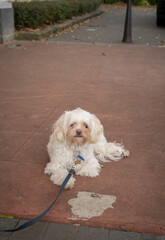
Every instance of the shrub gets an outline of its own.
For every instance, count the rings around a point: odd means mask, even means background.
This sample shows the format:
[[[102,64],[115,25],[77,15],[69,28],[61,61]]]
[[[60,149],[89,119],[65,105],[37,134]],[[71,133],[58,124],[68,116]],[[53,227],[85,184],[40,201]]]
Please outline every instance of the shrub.
[[[155,5],[156,4],[156,0],[132,0],[132,4],[135,5],[148,5],[146,4]],[[102,0],[102,3],[111,4],[113,4],[120,1],[126,3],[127,3],[127,0]]]
[[[15,24],[15,28],[18,30],[28,28],[36,29],[37,27],[41,27],[45,25],[48,25],[56,23],[72,17],[73,16],[82,15],[82,14],[96,10],[100,5],[101,4],[101,0],[56,0],[52,1],[43,1],[21,2],[14,2],[13,4],[14,10]]]

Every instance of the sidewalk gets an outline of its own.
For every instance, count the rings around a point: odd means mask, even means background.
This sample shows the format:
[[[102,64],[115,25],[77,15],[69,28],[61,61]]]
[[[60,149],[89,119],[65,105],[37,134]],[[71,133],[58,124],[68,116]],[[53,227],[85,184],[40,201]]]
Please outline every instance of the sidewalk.
[[[54,208],[43,219],[46,223],[40,223],[29,228],[27,235],[22,231],[13,235],[11,239],[27,239],[23,235],[30,236],[38,234],[28,239],[55,239],[56,230],[65,234],[59,239],[66,239],[67,234],[73,231],[75,239],[82,239],[85,235],[87,239],[92,239],[90,234],[99,238],[105,234],[105,239],[112,240],[146,239],[163,240],[165,235],[164,194],[164,134],[165,130],[164,119],[165,115],[164,108],[165,99],[164,90],[164,83],[165,70],[164,66],[165,52],[164,47],[158,47],[127,45],[118,45],[45,42],[29,42],[23,41],[10,43],[8,47],[0,44],[0,118],[1,122],[0,129],[0,168],[1,178],[0,191],[1,195],[0,202],[0,214],[11,215],[16,219],[32,219],[41,213],[52,203],[58,192],[59,188],[49,181],[49,176],[44,175],[44,168],[49,160],[46,149],[52,126],[56,119],[65,111],[80,107],[97,115],[104,126],[106,138],[110,141],[122,142],[131,152],[131,156],[118,162],[105,163],[99,176],[95,178],[80,177],[76,176],[75,188],[69,191],[64,191]],[[74,215],[71,207],[68,202],[71,199],[75,199],[80,192],[99,194],[117,197],[112,208],[108,208],[99,216],[85,219],[79,215]],[[8,228],[8,221],[0,218],[2,228]],[[11,225],[17,224],[18,220],[11,220]],[[64,233],[64,228],[68,228],[68,232]],[[2,234],[0,239],[6,239]],[[16,44],[17,48],[10,48]]]
[[[0,166],[1,178],[0,192],[3,193],[1,197],[0,212],[5,215],[12,215],[16,218],[33,218],[49,206],[57,194],[58,188],[50,182],[49,177],[43,174],[48,159],[46,148],[52,125],[64,110],[80,107],[96,114],[100,119],[104,126],[107,139],[111,141],[122,141],[131,153],[129,158],[116,162],[106,163],[98,178],[82,178],[77,176],[75,188],[70,191],[65,191],[54,209],[48,213],[44,220],[62,223],[78,223],[89,226],[156,234],[164,234],[164,188],[163,184],[164,174],[163,164],[164,160],[164,78],[165,70],[163,65],[165,54],[164,49],[155,47],[121,46],[69,44],[21,42],[23,49],[7,49],[4,45],[0,45],[1,87],[1,162]],[[117,196],[112,209],[108,209],[99,217],[90,218],[86,222],[81,218],[74,220],[68,201],[76,197],[81,191]]]
[[[121,4],[107,5],[100,7],[105,12],[102,15],[85,22],[87,24],[77,25],[67,31],[62,31],[62,34],[56,34],[49,39],[50,42],[58,41],[80,43],[92,43],[115,44],[122,44],[124,29],[126,10],[126,4]],[[133,44],[137,45],[150,46],[165,46],[165,27],[157,27],[156,22],[156,6],[132,6],[132,34]]]

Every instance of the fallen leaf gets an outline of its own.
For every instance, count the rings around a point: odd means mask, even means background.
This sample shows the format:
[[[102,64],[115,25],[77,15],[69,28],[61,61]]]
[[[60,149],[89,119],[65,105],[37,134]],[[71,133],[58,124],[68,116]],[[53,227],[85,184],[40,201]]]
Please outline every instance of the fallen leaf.
[[[77,223],[76,223],[72,225],[78,227],[81,225]]]

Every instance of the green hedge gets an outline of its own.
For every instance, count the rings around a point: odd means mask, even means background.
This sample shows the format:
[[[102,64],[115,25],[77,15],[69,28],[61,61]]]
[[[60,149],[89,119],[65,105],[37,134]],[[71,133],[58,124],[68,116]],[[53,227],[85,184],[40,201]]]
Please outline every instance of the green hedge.
[[[46,1],[18,2],[14,2],[13,5],[14,9],[15,27],[18,30],[28,28],[36,29],[37,27],[41,27],[45,25],[48,25],[63,21],[72,17],[72,16],[76,16],[91,12],[95,10],[100,6],[101,2],[101,0],[55,0],[53,1]]]
[[[156,5],[156,0],[132,0],[132,4],[135,5],[145,5],[149,4],[152,5]],[[120,1],[126,3],[127,3],[127,0],[102,0],[102,3],[108,4],[112,4],[116,3]]]

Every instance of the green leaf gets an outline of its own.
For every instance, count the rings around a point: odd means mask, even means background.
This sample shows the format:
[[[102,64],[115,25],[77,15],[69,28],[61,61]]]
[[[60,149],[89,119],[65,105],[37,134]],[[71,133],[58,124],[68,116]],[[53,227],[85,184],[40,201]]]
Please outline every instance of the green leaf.
[[[0,218],[4,218],[13,219],[14,217],[13,216],[9,216],[3,215],[0,214]]]

